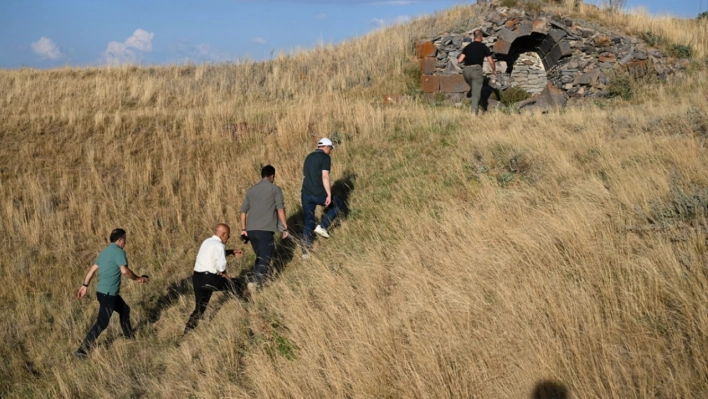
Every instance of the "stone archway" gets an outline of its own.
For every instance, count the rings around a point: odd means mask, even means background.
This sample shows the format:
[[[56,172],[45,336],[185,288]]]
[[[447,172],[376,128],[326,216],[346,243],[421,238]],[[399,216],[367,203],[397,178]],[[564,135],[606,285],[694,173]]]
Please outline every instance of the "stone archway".
[[[568,34],[565,30],[557,27],[547,29],[547,21],[541,19],[534,21],[526,20],[520,24],[520,26],[513,31],[505,27],[500,30],[498,34],[499,38],[494,44],[493,50],[497,57],[503,59],[507,59],[514,54],[514,50],[534,51],[541,59],[544,67],[547,71],[554,67],[561,58],[572,55],[572,49],[566,38]],[[554,26],[553,21],[550,25]]]
[[[553,37],[543,33],[532,31],[529,35],[516,37],[513,41],[506,54],[497,54],[499,71],[503,74],[499,78],[504,81],[504,86],[519,87],[533,95],[542,92],[548,81],[546,71],[555,65],[558,61],[550,50],[556,47],[560,48]],[[501,51],[507,50],[504,46]]]
[[[536,52],[530,51],[525,52],[515,52],[513,57],[514,61],[507,68],[505,75],[508,75],[508,85],[521,88],[532,95],[542,92],[548,82],[547,74],[541,59]]]

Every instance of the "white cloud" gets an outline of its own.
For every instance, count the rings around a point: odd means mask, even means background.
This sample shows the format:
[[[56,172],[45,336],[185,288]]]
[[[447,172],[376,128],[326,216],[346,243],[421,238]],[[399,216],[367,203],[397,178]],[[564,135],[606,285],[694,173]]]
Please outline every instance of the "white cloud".
[[[52,40],[45,37],[42,37],[36,42],[31,43],[31,47],[34,53],[43,58],[47,58],[53,60],[57,60],[63,56],[58,46]]]
[[[155,33],[147,32],[141,29],[137,29],[132,36],[125,41],[125,45],[140,51],[148,52],[152,51],[152,40]]]
[[[327,18],[327,15],[325,13],[321,13],[314,16],[315,19],[321,19],[319,20]]]
[[[371,23],[377,27],[383,27],[402,24],[407,23],[411,21],[411,16],[399,16],[392,19],[388,19],[374,18],[372,19]]]
[[[104,54],[105,61],[109,64],[117,64],[134,63],[137,59],[137,55],[136,51],[144,52],[148,52],[152,51],[152,40],[154,36],[154,33],[145,31],[141,29],[137,29],[130,37],[123,42],[119,42],[113,41],[109,43]]]
[[[267,42],[264,38],[260,37],[255,37],[252,41],[253,43],[260,44],[266,44]]]
[[[381,27],[386,25],[386,21],[384,19],[378,18],[373,18],[371,22],[372,24],[376,26]]]
[[[230,56],[227,53],[214,48],[210,45],[205,43],[194,44],[194,43],[182,41],[184,42],[179,42],[168,44],[167,48],[174,58],[175,62],[209,62],[218,62],[230,60]]]

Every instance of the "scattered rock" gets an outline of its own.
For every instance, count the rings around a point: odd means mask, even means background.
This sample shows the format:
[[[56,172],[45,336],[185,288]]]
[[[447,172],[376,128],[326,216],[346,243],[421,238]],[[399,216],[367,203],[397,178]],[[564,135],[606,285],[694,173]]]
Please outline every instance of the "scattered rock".
[[[527,100],[521,101],[515,105],[516,109],[523,112],[548,112],[550,109],[563,107],[567,103],[568,97],[566,93],[562,90],[557,88],[551,84],[547,84],[543,91],[539,94]]]

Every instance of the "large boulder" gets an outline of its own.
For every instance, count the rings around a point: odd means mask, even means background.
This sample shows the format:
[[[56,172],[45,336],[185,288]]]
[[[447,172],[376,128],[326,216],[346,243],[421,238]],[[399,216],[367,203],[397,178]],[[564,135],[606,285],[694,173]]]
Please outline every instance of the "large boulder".
[[[515,104],[516,109],[521,112],[539,112],[544,113],[556,108],[560,108],[564,107],[568,100],[567,94],[562,90],[557,88],[549,83],[541,93],[528,99]]]

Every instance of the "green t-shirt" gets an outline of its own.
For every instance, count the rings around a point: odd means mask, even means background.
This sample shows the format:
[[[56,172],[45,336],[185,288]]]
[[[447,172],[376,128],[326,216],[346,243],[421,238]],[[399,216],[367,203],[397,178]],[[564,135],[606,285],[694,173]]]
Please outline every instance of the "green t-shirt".
[[[303,172],[304,176],[301,194],[316,196],[326,196],[327,194],[322,181],[322,171],[325,170],[330,171],[331,167],[331,157],[319,148],[306,157],[303,168]]]
[[[98,283],[96,288],[97,292],[109,295],[118,295],[120,291],[121,275],[120,266],[128,266],[128,261],[124,250],[114,243],[111,243],[99,254],[95,262],[99,269]]]

